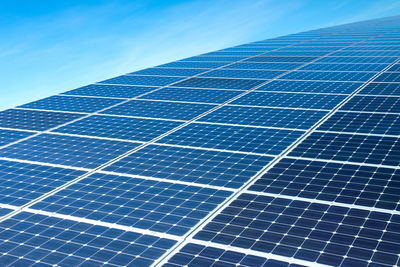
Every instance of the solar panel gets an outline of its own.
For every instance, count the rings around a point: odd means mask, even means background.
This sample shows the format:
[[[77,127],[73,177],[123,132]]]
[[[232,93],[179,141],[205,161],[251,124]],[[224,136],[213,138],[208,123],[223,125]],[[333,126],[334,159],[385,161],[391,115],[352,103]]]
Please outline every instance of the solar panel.
[[[399,64],[400,49],[399,16],[314,30],[241,45],[188,58],[109,79],[0,112],[0,266],[10,266],[233,266],[400,266],[400,105]]]

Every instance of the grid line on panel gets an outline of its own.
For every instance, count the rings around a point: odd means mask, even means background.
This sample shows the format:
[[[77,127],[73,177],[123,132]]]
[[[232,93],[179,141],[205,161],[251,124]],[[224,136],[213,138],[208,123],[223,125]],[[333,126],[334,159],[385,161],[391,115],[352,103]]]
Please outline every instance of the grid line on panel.
[[[221,210],[228,205],[238,196],[240,192],[242,192],[248,188],[253,184],[257,177],[261,177],[261,175],[271,168],[282,158],[286,155],[290,153],[292,149],[296,147],[303,140],[309,135],[319,126],[325,121],[350,99],[360,91],[367,85],[373,81],[381,73],[382,73],[400,60],[398,59],[392,63],[385,68],[381,71],[377,73],[367,81],[359,88],[356,90],[340,103],[325,116],[320,120],[312,127],[298,140],[283,152],[279,155],[271,162],[261,171],[256,175],[245,185],[241,188],[233,195],[223,204],[219,208],[215,213],[210,216],[205,220],[203,222],[200,226],[193,230],[189,236],[189,238],[195,234],[204,225],[208,222],[212,220],[218,213]],[[172,254],[167,254],[159,260],[157,266],[164,262],[170,258]],[[183,241],[180,245],[185,244]],[[368,39],[373,39],[372,37]],[[384,33],[380,35],[384,35]]]

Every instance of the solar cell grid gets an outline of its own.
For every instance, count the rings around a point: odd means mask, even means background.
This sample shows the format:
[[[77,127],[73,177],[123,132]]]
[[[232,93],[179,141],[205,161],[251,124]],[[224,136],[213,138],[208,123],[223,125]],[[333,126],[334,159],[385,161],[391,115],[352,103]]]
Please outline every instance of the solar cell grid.
[[[135,175],[147,176],[165,179],[197,183],[232,188],[238,188],[246,182],[272,160],[272,157],[225,152],[220,152],[205,150],[156,145],[149,145],[122,159],[105,168],[104,170]]]
[[[346,266],[367,266],[371,261],[377,264],[396,265],[399,258],[400,247],[398,244],[400,216],[379,212],[299,201],[244,193],[235,200],[200,231],[196,234],[195,239],[203,240],[231,246],[259,251],[297,259],[305,259],[311,263],[315,262],[332,266],[338,266],[342,264]]]
[[[298,139],[305,132],[301,131],[268,129],[249,127],[219,125],[192,123],[174,132],[159,140],[158,143],[163,143],[177,145],[218,149],[256,153],[278,155],[287,147]]]
[[[240,69],[244,70],[248,69],[261,70],[289,70],[294,69],[302,65],[301,63],[257,63],[241,62],[239,63],[235,63],[222,68],[223,69]]]
[[[252,70],[237,70],[217,69],[219,70],[215,70],[199,75],[202,77],[216,77],[227,78],[225,77],[232,78],[240,78],[259,79],[271,79],[281,74],[285,73],[285,71],[280,71]]]
[[[84,174],[84,171],[33,164],[4,160],[0,160],[0,203],[18,206],[22,206],[52,190],[59,187],[72,180]]]
[[[400,96],[400,83],[370,83],[362,89],[358,94],[377,95],[395,95]]]
[[[57,96],[53,96],[46,98],[20,106],[22,108],[36,109],[54,111],[64,111],[79,112],[90,113],[95,112],[114,105],[123,101],[124,100],[119,99],[103,98],[84,97],[64,96],[59,95]]]
[[[215,107],[215,105],[207,104],[184,103],[170,102],[154,101],[134,100],[130,101],[106,110],[100,113],[107,114],[116,115],[135,116],[153,118],[175,119],[182,120],[188,120],[192,119],[205,112]]]
[[[382,168],[350,164],[332,163],[326,162],[284,158],[272,168],[252,185],[249,190],[282,195],[292,196],[329,201],[390,210],[400,210],[399,202],[400,200],[400,169]]]
[[[216,266],[233,267],[237,266],[250,267],[258,266],[279,267],[299,267],[303,265],[291,264],[277,260],[269,259],[263,257],[250,255],[238,252],[212,247],[206,247],[206,246],[193,243],[190,243],[186,245],[169,260],[168,263],[163,265],[165,267],[192,266]]]
[[[345,72],[329,72],[325,71],[321,72],[315,71],[294,71],[279,77],[279,79],[294,80],[315,80],[338,81],[353,81],[358,82],[356,81],[364,82],[368,80],[377,73],[371,72],[357,72],[353,71]]]
[[[94,96],[105,97],[131,98],[135,97],[142,94],[149,92],[156,89],[158,87],[130,86],[107,85],[97,84],[92,84],[90,85],[71,90],[62,94],[69,95]]]
[[[323,111],[304,110],[296,109],[263,108],[257,107],[229,106],[224,106],[198,119],[198,121],[201,121],[213,123],[226,123],[242,125],[262,126],[269,127],[300,129],[308,129],[312,126],[327,114],[327,112]]]
[[[262,52],[252,51],[226,51],[222,50],[224,51],[209,52],[211,53],[202,54],[201,56],[253,56],[261,53]],[[272,47],[271,50],[273,49]]]
[[[204,69],[213,68],[217,68],[227,64],[228,63],[222,62],[193,62],[175,61],[177,62],[173,62],[158,66],[158,67],[169,68],[206,68]]]
[[[338,64],[332,63],[334,64],[326,63],[313,63],[305,66],[300,69],[301,70],[325,71],[365,71],[376,72],[381,71],[389,65],[387,64],[356,64],[358,63],[352,64]]]
[[[400,64],[395,64],[386,71],[390,72],[399,72],[400,70]]]
[[[78,182],[35,204],[31,208],[62,214],[138,228],[181,236],[186,233],[213,210],[230,195],[231,191],[218,190],[201,187],[155,181],[129,177],[96,173]]]
[[[39,111],[31,110],[13,109],[9,109],[4,111],[0,112],[0,127],[29,130],[43,131],[63,124],[74,120],[83,116],[82,114],[59,112]]]
[[[180,60],[183,62],[185,61],[200,62],[208,61],[209,62],[233,62],[241,60],[247,58],[247,56],[194,56],[196,57],[191,57],[184,59]]]
[[[121,139],[141,141],[149,141],[154,138],[169,131],[183,123],[182,122],[159,120],[132,118],[109,116],[102,116],[94,115],[86,118],[53,130],[53,132],[72,134]]]
[[[247,105],[254,106],[277,107],[299,108],[316,109],[332,109],[347,97],[344,95],[335,95],[313,94],[291,93],[265,92],[251,92],[237,99],[230,104],[235,105]]]
[[[312,81],[292,81],[274,80],[266,84],[257,88],[257,91],[277,91],[313,93],[350,94],[359,88],[363,83],[339,82]]]
[[[314,132],[298,145],[293,151],[289,153],[289,156],[310,158],[332,160],[347,161],[360,163],[381,164],[395,167],[400,166],[400,138],[393,137],[375,136],[331,133]]]
[[[191,76],[196,75],[205,71],[207,70],[199,69],[194,69],[184,68],[186,69],[178,68],[177,69],[171,68],[149,68],[143,70],[137,71],[129,74],[140,75],[149,75],[170,76]]]
[[[385,112],[400,113],[400,98],[396,97],[371,96],[356,96],[352,97],[352,98],[339,109],[342,110],[357,111],[376,112]]]
[[[111,266],[131,265],[136,266],[149,266],[175,244],[175,240],[163,238],[96,225],[25,212],[22,212],[9,219],[0,223],[0,235],[5,239],[1,239],[1,249],[0,262],[7,265],[16,266],[27,266],[31,265],[52,266],[56,264],[63,266],[94,266],[107,263]]]
[[[375,80],[377,82],[400,82],[400,72],[385,72],[378,76]]]
[[[88,168],[95,168],[120,155],[138,146],[139,143],[114,141],[101,139],[79,137],[53,134],[41,134],[36,136],[4,148],[0,150],[0,156],[16,159],[26,160],[70,166]]]
[[[165,86],[172,83],[185,79],[185,77],[180,77],[158,76],[150,76],[130,75],[122,75],[124,76],[120,76],[106,80],[100,82],[100,83],[105,84],[111,84],[132,85],[136,85],[157,86]]]
[[[389,64],[394,62],[399,58],[397,57],[358,57],[354,56],[352,57],[350,56],[346,57],[332,56],[328,56],[330,57],[325,57],[318,60],[314,63],[387,63]]]
[[[247,90],[252,88],[265,82],[264,80],[246,79],[234,79],[212,78],[190,78],[190,79],[174,84],[174,86],[181,87],[205,88],[224,89]]]
[[[0,129],[0,146],[4,146],[12,143],[21,139],[25,138],[34,134],[33,132],[18,131],[12,130]]]
[[[146,95],[139,98],[139,99],[143,99],[173,101],[197,102],[204,103],[214,103],[218,104],[223,103],[228,100],[244,92],[242,91],[227,90],[203,89],[184,88],[172,87],[167,87],[152,93]]]
[[[305,63],[316,59],[319,57],[292,56],[288,57],[280,56],[282,57],[274,56],[256,56],[258,57],[254,57],[244,60],[246,62],[277,62],[296,63],[294,62]]]
[[[376,134],[395,135],[399,135],[400,131],[400,115],[390,114],[359,113],[351,112],[335,112],[331,117],[320,126],[319,126],[317,130],[326,131],[333,131],[342,132],[357,133]]]

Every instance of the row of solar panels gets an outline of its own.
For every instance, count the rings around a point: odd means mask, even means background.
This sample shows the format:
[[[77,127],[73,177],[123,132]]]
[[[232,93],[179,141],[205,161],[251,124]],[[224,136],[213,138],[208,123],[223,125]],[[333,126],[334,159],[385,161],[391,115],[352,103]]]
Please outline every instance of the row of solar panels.
[[[366,264],[371,260],[380,264],[395,264],[399,250],[394,240],[398,237],[397,182],[390,179],[398,174],[398,131],[399,101],[392,83],[374,83],[362,88],[363,82],[300,81],[300,71],[286,72],[273,71],[266,80],[240,76],[255,73],[250,71],[233,72],[234,78],[198,78],[199,74],[222,71],[192,68],[188,70],[157,68],[145,70],[148,75],[126,75],[31,103],[0,113],[0,201],[2,209],[0,260],[2,264],[94,265],[98,264],[144,266],[159,261],[178,246],[180,250],[165,260],[170,265],[206,266],[214,264],[258,266],[316,262],[329,265],[348,264]],[[250,180],[301,138],[306,139],[252,184]],[[361,87],[360,95],[355,95],[311,134],[306,133],[331,110]],[[330,80],[332,76],[308,71],[310,80]],[[360,72],[365,82],[383,69]],[[305,57],[301,61],[309,66],[319,57]],[[292,80],[267,80],[292,74]],[[239,57],[230,57],[228,61],[244,64]],[[375,35],[392,30],[377,27]],[[386,67],[398,58],[387,57]],[[169,75],[149,76],[160,70]],[[371,119],[379,121],[379,127],[371,123]],[[366,34],[355,41],[374,36]],[[206,68],[218,68],[224,66],[210,65]],[[178,61],[200,64],[205,62]],[[351,76],[354,72],[342,73]],[[302,65],[291,65],[295,69]],[[380,234],[380,242],[375,238]]]

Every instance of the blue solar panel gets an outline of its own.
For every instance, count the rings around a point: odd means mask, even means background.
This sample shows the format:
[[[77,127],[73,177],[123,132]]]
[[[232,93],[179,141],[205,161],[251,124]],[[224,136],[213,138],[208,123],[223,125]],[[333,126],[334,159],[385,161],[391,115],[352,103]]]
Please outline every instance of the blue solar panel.
[[[103,81],[100,83],[107,84],[113,84],[132,85],[136,85],[157,86],[165,86],[172,83],[176,82],[180,80],[185,79],[185,77],[179,77],[157,76],[151,76],[129,75],[122,75],[124,76],[120,76]]]
[[[387,112],[400,113],[400,97],[394,97],[372,96],[355,96],[346,103],[346,104],[341,107],[341,110],[359,111],[376,112]]]
[[[206,61],[213,62],[227,62],[224,64],[228,64],[229,62],[233,62],[241,60],[246,58],[246,56],[194,56],[196,57],[191,57],[184,59],[180,60],[183,61],[191,61],[202,62]]]
[[[247,94],[232,102],[232,104],[239,105],[261,106],[272,107],[288,107],[295,108],[328,109],[332,109],[347,97],[344,95],[334,95],[314,94],[292,93],[261,92],[252,92]]]
[[[252,70],[289,70],[294,69],[302,65],[302,63],[254,63],[244,62],[242,63],[235,63],[222,68],[225,69],[233,69]]]
[[[233,126],[206,124],[192,123],[175,132],[174,132],[158,141],[159,143],[163,143],[186,146],[210,148],[257,153],[278,155],[285,149],[298,139],[305,132],[301,131],[266,129],[251,127]],[[252,140],[251,143],[243,141],[245,140]]]
[[[218,109],[199,119],[199,121],[218,123],[226,123],[242,125],[262,126],[269,127],[304,129],[308,129],[312,126],[327,114],[327,112],[323,111],[304,110],[296,109],[263,108],[259,107],[225,106],[219,109]]]
[[[299,54],[298,52],[288,51],[272,51],[268,53],[268,56],[298,56]],[[301,54],[303,56],[323,56],[327,54],[327,52],[323,51],[302,51]]]
[[[78,217],[128,226],[181,236],[186,233],[220,204],[232,193],[228,191],[211,189],[201,187],[184,185],[120,176],[96,173],[34,205],[33,208]]]
[[[0,150],[0,156],[3,157],[49,163],[78,167],[93,168],[97,167],[118,156],[138,146],[138,143],[114,141],[100,139],[79,137],[51,134],[41,134],[26,140],[9,146]]]
[[[341,82],[333,82],[311,81],[292,81],[274,80],[256,89],[262,91],[276,91],[297,92],[320,93],[345,94],[351,94],[360,87],[363,83]]]
[[[277,260],[269,259],[263,257],[250,255],[229,250],[212,247],[206,247],[206,246],[193,243],[190,243],[186,245],[170,259],[167,264],[163,265],[165,267],[195,266],[210,266],[233,267],[237,266],[250,267],[258,266],[273,267],[299,267],[303,265],[291,264]]]
[[[342,134],[332,133],[314,132],[295,148],[289,155],[294,156],[310,158],[334,160],[357,162],[362,163],[381,164],[393,166],[400,166],[399,154],[400,152],[400,138],[393,137],[377,136]]]
[[[188,120],[192,119],[209,110],[215,107],[215,105],[205,104],[183,103],[170,102],[152,101],[148,101],[133,100],[104,111],[100,113],[106,114],[119,115],[144,117],[153,118],[175,119],[184,120]]]
[[[201,55],[203,56],[251,56],[256,55],[261,53],[262,52],[252,51],[219,51],[215,52],[212,52],[204,54]]]
[[[84,115],[73,113],[58,112],[42,111],[28,110],[16,109],[11,109],[0,112],[0,127],[19,129],[32,130],[41,131],[49,129],[63,124],[74,120],[83,116]]]
[[[204,89],[178,88],[179,87],[168,87],[157,91],[144,96],[139,98],[142,99],[158,100],[175,101],[197,102],[204,103],[217,103],[215,104],[223,103],[228,100],[244,92],[242,91],[226,90]]]
[[[222,62],[191,62],[179,61],[175,61],[177,62],[173,62],[158,66],[158,67],[169,68],[203,68],[207,69],[212,68],[217,68],[225,65],[228,63]]]
[[[18,206],[22,206],[35,199],[54,189],[64,185],[66,183],[84,174],[84,171],[33,164],[4,160],[0,160],[0,203]]]
[[[179,68],[175,69],[171,68],[150,68],[131,73],[131,74],[140,75],[150,75],[171,76],[191,76],[196,75],[205,71],[206,70],[200,69],[185,69]]]
[[[33,109],[49,110],[60,111],[83,112],[88,113],[95,112],[100,110],[114,105],[123,101],[119,99],[103,98],[80,97],[68,96],[53,96],[33,102],[21,106],[19,107]]]
[[[53,131],[60,133],[74,134],[92,136],[130,140],[144,141],[148,141],[160,135],[165,133],[183,123],[181,122],[161,120],[145,119],[110,116],[104,116],[94,115],[59,128]]]
[[[360,91],[359,94],[379,95],[395,95],[400,96],[400,83],[370,83]]]
[[[400,73],[396,72],[391,72],[393,73],[388,72],[387,73],[383,73],[376,78],[375,81],[378,82],[400,82]]]
[[[190,78],[190,79],[174,84],[174,86],[183,87],[203,88],[226,89],[244,90],[248,90],[252,88],[265,82],[264,80],[236,79],[209,78]]]
[[[132,98],[151,91],[156,89],[157,87],[132,86],[123,85],[111,85],[95,84],[90,85],[68,91],[63,94],[70,95],[95,96],[104,97]]]
[[[365,113],[345,112],[336,112],[325,122],[318,128],[318,130],[325,131],[335,131],[342,132],[374,134],[397,135],[400,133],[400,115],[390,114]]]
[[[330,57],[325,57],[318,60],[314,63],[393,63],[396,59],[397,61],[397,57],[358,57],[354,56],[342,57],[328,56]]]
[[[312,63],[314,64],[309,64],[301,68],[301,70],[305,70],[324,71],[369,71],[376,72],[381,71],[389,65],[387,64],[335,64],[323,63],[325,64],[317,63]]]
[[[35,133],[30,132],[18,131],[10,130],[0,129],[0,146],[2,146],[7,145],[11,143],[27,137],[34,134]]]
[[[14,210],[8,208],[4,208],[0,207],[0,216],[4,216],[8,214]]]
[[[246,182],[272,160],[272,157],[225,152],[220,152],[196,149],[156,145],[149,145],[105,168],[108,171],[161,178],[165,179],[198,183],[233,188],[238,188]]]
[[[271,71],[265,70],[249,70],[223,69],[219,69],[217,70],[211,71],[201,75],[199,76],[204,77],[210,77],[231,78],[242,78],[261,79],[271,79],[281,74],[285,73],[285,71],[269,70]]]
[[[315,80],[338,81],[362,81],[364,82],[368,80],[376,74],[375,72],[357,72],[353,71],[345,72],[334,72],[302,71],[293,71],[279,78],[281,79],[292,80]]]
[[[301,63],[304,62],[308,62],[316,59],[319,57],[315,57],[295,56],[286,57],[282,56],[281,57],[275,56],[277,57],[271,56],[256,56],[258,57],[254,57],[244,60],[246,62],[280,62],[293,63],[297,62]]]
[[[339,163],[334,163],[296,159],[288,159],[284,158],[259,179],[251,186],[249,190],[257,191],[276,194],[343,203],[392,210],[400,210],[400,184],[398,180],[400,177],[400,169],[385,168]]]
[[[25,212],[22,212],[9,219],[0,223],[0,234],[3,238],[0,242],[0,263],[10,266],[29,266],[33,265],[50,266],[58,265],[65,266],[92,266],[101,265],[107,262],[111,265],[120,266],[130,265],[135,266],[149,266],[175,244],[174,240],[96,225]]]
[[[370,260],[378,264],[396,265],[400,251],[400,247],[397,242],[400,232],[399,228],[400,216],[379,212],[293,200],[244,193],[235,200],[200,231],[194,238],[241,248],[245,248],[266,253],[270,253],[281,256],[307,260],[311,264],[316,263],[334,266],[367,266]]]

